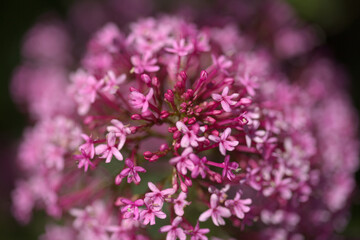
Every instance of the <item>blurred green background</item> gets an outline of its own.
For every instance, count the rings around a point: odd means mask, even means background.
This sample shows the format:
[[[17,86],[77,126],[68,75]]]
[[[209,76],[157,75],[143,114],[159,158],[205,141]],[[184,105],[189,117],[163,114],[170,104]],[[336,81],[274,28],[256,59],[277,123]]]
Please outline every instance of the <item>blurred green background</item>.
[[[65,20],[69,7],[73,4],[74,0],[2,0],[0,4],[0,51],[1,55],[0,60],[0,154],[0,227],[1,239],[36,239],[39,234],[43,232],[44,218],[43,213],[35,213],[35,220],[29,226],[20,226],[10,215],[10,200],[9,195],[14,185],[13,180],[19,175],[16,171],[13,161],[13,157],[16,150],[16,145],[20,138],[28,118],[19,111],[11,99],[9,92],[9,84],[13,70],[20,62],[20,49],[22,38],[26,32],[37,20],[42,15],[49,12]],[[322,29],[325,39],[325,43],[334,57],[347,71],[351,80],[349,89],[355,106],[360,110],[360,4],[360,0],[286,0],[291,4],[302,19]],[[354,198],[354,203],[351,210],[351,220],[343,235],[348,239],[360,239],[360,200],[358,187]],[[167,0],[160,0],[156,2],[158,8],[165,10],[174,2]],[[358,171],[357,176],[358,186],[360,186],[360,175]],[[200,4],[207,4],[204,0]],[[180,4],[182,0],[175,3]],[[189,2],[198,2],[189,0]]]

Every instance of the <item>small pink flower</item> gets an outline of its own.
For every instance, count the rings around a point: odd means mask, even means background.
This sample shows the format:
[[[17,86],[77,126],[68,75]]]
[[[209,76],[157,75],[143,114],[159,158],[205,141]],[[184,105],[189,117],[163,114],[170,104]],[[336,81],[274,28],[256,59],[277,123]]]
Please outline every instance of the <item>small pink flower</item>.
[[[90,158],[91,159],[90,155],[87,153],[86,153],[84,149],[79,149],[81,150],[81,154],[79,155],[75,155],[74,157],[78,162],[78,168],[80,168],[84,167],[84,170],[86,173],[89,167],[90,166],[95,167],[95,165],[91,162]]]
[[[209,239],[205,236],[203,236],[211,231],[207,228],[203,229],[200,229],[199,224],[199,222],[198,221],[195,227],[192,231],[189,231],[190,236],[191,234],[191,239],[189,240],[206,240]]]
[[[131,130],[127,127],[124,126],[123,123],[116,119],[114,119],[110,121],[112,122],[113,126],[108,126],[106,130],[110,133],[116,134],[114,135],[120,139],[117,149],[118,148],[120,151],[125,143],[126,139],[126,135],[130,134],[131,132]]]
[[[255,76],[250,76],[249,73],[246,72],[244,75],[244,76],[239,77],[239,81],[241,85],[243,85],[246,89],[247,93],[251,96],[254,96],[255,94],[255,90],[259,87],[258,78]]]
[[[229,209],[218,205],[219,201],[219,199],[217,195],[216,194],[212,194],[210,198],[210,209],[209,209],[201,214],[199,218],[199,221],[203,222],[207,220],[210,216],[212,219],[213,223],[217,226],[221,225],[225,225],[225,221],[224,221],[223,217],[227,218],[231,216],[231,213]]]
[[[149,102],[150,100],[153,96],[153,90],[151,87],[147,95],[145,96],[141,93],[137,91],[133,91],[131,92],[129,97],[130,99],[129,101],[131,105],[135,108],[140,109],[141,107],[143,113],[147,111],[149,107]]]
[[[170,48],[165,48],[165,50],[171,53],[177,54],[177,55],[181,57],[190,54],[193,50],[193,44],[191,43],[185,43],[185,39],[181,39],[180,41],[172,41],[172,47]]]
[[[150,203],[145,199],[145,201],[144,201],[147,208],[147,209],[142,210],[140,214],[140,218],[144,225],[148,225],[150,222],[150,225],[154,225],[155,223],[155,217],[157,217],[161,219],[165,219],[166,218],[166,214],[158,209],[159,208],[154,208],[152,204],[148,204]]]
[[[115,146],[115,140],[116,142],[115,134],[110,132],[107,136],[107,144],[101,144],[97,146],[96,145],[95,152],[98,155],[103,155],[99,158],[106,158],[106,161],[104,162],[108,163],[110,162],[113,156],[120,161],[123,160],[123,156]]]
[[[192,171],[194,168],[195,167],[194,164],[189,157],[189,156],[193,151],[194,150],[190,147],[188,147],[182,152],[181,156],[179,156],[175,157],[169,160],[170,164],[175,165],[176,163],[176,167],[179,172],[184,175],[186,175],[188,170]]]
[[[94,103],[97,95],[97,91],[100,89],[104,82],[96,80],[96,78],[95,77],[91,75],[87,75],[86,81],[80,90],[79,89],[79,94],[81,94],[82,95],[84,99],[88,99],[91,102],[89,103]]]
[[[195,130],[189,130],[188,128],[183,122],[179,121],[176,124],[177,129],[184,134],[184,135],[181,140],[180,145],[181,143],[181,147],[186,148],[190,146],[191,145],[192,147],[196,147],[198,146],[198,142],[202,142],[206,140],[205,137],[198,137],[194,131]]]
[[[248,198],[249,199],[240,199],[241,196],[239,192],[237,192],[235,198],[232,200],[226,200],[225,202],[225,206],[231,208],[235,214],[239,219],[243,219],[246,213],[250,211],[250,207],[246,205],[250,205],[252,202],[252,200]]]
[[[224,160],[224,167],[222,173],[222,177],[225,178],[225,175],[230,181],[234,180],[235,176],[233,172],[231,171],[234,171],[238,169],[239,168],[239,164],[235,162],[230,162],[230,157],[231,156],[227,155]]]
[[[186,201],[187,194],[183,192],[181,192],[178,197],[178,198],[174,200],[174,208],[176,215],[181,216],[185,215],[184,214],[184,207],[190,204],[188,201]]]
[[[215,55],[212,55],[212,59],[213,63],[216,67],[220,69],[220,71],[226,74],[228,74],[228,73],[226,69],[230,68],[233,64],[231,60],[229,60],[223,55],[217,58],[216,57]]]
[[[119,85],[125,82],[126,78],[126,75],[124,74],[119,75],[121,76],[115,76],[115,74],[113,71],[109,71],[102,80],[105,84],[105,86],[101,90],[110,94],[115,94],[118,89],[119,89]]]
[[[189,158],[191,159],[194,164],[194,168],[191,173],[191,177],[194,178],[195,178],[200,174],[203,179],[206,177],[206,174],[209,169],[206,164],[207,160],[206,156],[200,159],[196,154],[190,154]]]
[[[148,186],[152,192],[149,192],[145,194],[145,201],[147,201],[151,200],[154,208],[162,208],[165,198],[166,198],[169,196],[170,196],[175,193],[175,189],[171,188],[166,189],[161,191],[151,182],[150,183],[149,181]]]
[[[151,58],[151,54],[148,52],[141,56],[141,57],[137,55],[132,56],[131,58],[131,62],[134,66],[134,72],[137,74],[141,74],[146,71],[147,72],[155,72],[159,71],[160,67],[154,64],[158,63],[156,58]]]
[[[134,182],[135,184],[139,184],[141,180],[140,176],[139,176],[138,172],[146,172],[146,171],[143,167],[137,166],[136,167],[131,159],[127,159],[126,158],[125,163],[127,167],[128,168],[124,168],[116,177],[115,182],[116,184],[120,184],[123,178],[127,177],[127,182],[129,183]]]
[[[130,200],[126,199],[122,199],[121,202],[125,204],[125,205],[121,210],[122,213],[124,218],[131,218],[135,220],[138,220],[139,218],[139,211],[138,207],[142,206],[144,205],[144,201],[142,199],[138,199],[135,201],[134,202]]]
[[[210,186],[208,189],[209,193],[211,193],[217,195],[218,198],[220,202],[222,202],[226,200],[227,196],[227,192],[229,191],[230,187],[230,186],[231,185],[227,184],[222,188],[220,190],[214,187],[215,186]]]
[[[93,158],[95,153],[94,141],[93,140],[91,137],[85,134],[81,134],[81,136],[85,141],[85,143],[80,146],[79,149],[81,151],[85,151],[85,153],[89,155],[90,158]]]
[[[293,192],[292,194],[294,188],[297,187],[294,185],[296,185],[292,179],[293,178],[287,177],[285,176],[285,172],[286,170],[284,165],[280,164],[279,168],[274,170],[273,169],[274,178],[269,185],[263,189],[263,195],[265,196],[269,196],[275,193],[279,193],[279,194],[283,199],[288,200],[292,197]]]
[[[167,240],[176,240],[178,237],[180,240],[184,240],[186,239],[186,235],[183,229],[179,227],[179,225],[182,221],[182,218],[178,216],[173,220],[171,225],[167,225],[160,228],[160,232],[168,232],[166,239]]]
[[[230,106],[232,106],[236,104],[238,102],[231,100],[238,97],[240,95],[236,93],[235,93],[229,96],[228,97],[229,88],[227,85],[223,90],[221,95],[219,94],[215,94],[215,93],[211,95],[214,100],[218,102],[220,102],[222,107],[225,112],[231,112],[231,110]]]
[[[220,137],[212,135],[209,136],[209,139],[215,142],[219,142],[219,149],[222,155],[226,156],[226,150],[229,151],[233,151],[235,148],[239,143],[238,141],[232,140],[227,140],[230,135],[231,131],[231,128],[226,128],[224,132],[220,135]]]

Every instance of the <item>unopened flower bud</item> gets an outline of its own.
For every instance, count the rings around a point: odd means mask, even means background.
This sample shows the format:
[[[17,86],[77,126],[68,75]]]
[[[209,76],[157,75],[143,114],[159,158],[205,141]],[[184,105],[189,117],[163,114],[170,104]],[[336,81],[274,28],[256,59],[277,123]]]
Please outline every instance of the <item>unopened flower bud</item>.
[[[138,114],[133,114],[131,117],[132,120],[140,120],[143,118]]]
[[[147,84],[150,83],[151,79],[149,75],[145,74],[142,74],[141,76],[141,80]]]
[[[160,151],[164,151],[168,149],[169,149],[169,148],[168,144],[164,143],[165,144],[161,144],[160,149]]]

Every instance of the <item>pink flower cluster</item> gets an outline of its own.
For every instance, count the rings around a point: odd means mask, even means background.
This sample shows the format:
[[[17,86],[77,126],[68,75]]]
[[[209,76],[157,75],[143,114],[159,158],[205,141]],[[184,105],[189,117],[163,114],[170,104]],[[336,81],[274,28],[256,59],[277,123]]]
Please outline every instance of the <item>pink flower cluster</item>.
[[[204,240],[211,236],[226,239],[233,237],[244,239],[326,239],[333,234],[335,225],[343,220],[349,197],[354,187],[353,175],[358,165],[358,144],[356,140],[356,121],[348,100],[335,81],[339,74],[330,61],[323,58],[315,58],[307,63],[293,76],[281,71],[282,58],[273,55],[271,49],[255,45],[246,34],[240,35],[231,25],[224,28],[208,27],[199,29],[196,25],[176,17],[145,18],[131,24],[129,33],[125,34],[112,23],[106,25],[93,36],[78,69],[69,75],[69,82],[61,80],[61,87],[48,88],[36,82],[50,81],[45,73],[55,65],[46,68],[44,73],[31,69],[30,78],[34,73],[37,90],[45,93],[43,97],[27,95],[29,110],[37,118],[35,126],[27,130],[19,150],[19,163],[24,173],[24,180],[19,180],[13,193],[14,215],[24,223],[30,220],[32,209],[38,207],[45,209],[49,216],[63,219],[63,226],[49,225],[42,239],[51,239],[61,231],[64,239],[110,240],[121,239],[149,239],[159,235],[169,240],[181,239]],[[293,55],[301,50],[278,45],[282,56]],[[298,37],[285,29],[279,37],[283,42]],[[17,82],[23,72],[21,68],[15,78]],[[15,84],[14,88],[26,91]],[[51,78],[58,76],[50,73]]]

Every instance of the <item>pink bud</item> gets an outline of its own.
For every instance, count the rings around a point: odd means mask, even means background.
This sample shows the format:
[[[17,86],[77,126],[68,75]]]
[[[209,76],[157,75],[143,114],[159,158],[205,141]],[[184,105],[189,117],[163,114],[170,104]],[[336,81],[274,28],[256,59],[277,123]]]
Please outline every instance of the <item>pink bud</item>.
[[[181,182],[180,185],[181,190],[186,193],[187,193],[188,189],[188,188],[184,182]]]
[[[142,119],[140,115],[138,114],[133,114],[131,117],[132,120],[141,120]]]
[[[141,116],[144,117],[148,117],[152,115],[153,114],[149,111],[146,111],[142,113]]]
[[[159,87],[160,85],[160,83],[157,77],[153,77],[152,80],[152,85],[156,87]]]
[[[142,81],[146,83],[146,84],[150,83],[151,79],[150,79],[149,75],[145,74],[142,74],[141,77]]]
[[[252,100],[249,98],[241,98],[239,102],[239,103],[244,105],[248,105],[252,103]]]
[[[182,81],[178,81],[177,83],[176,81],[175,88],[176,90],[180,92],[184,92],[183,91],[185,87],[184,82]]]
[[[136,88],[132,87],[129,88],[130,92],[136,91],[139,92]]]
[[[208,115],[205,119],[205,121],[206,121],[211,124],[213,124],[217,121],[215,119],[209,116]]]
[[[164,143],[165,144],[161,144],[160,149],[160,151],[164,151],[168,149],[169,149],[168,144]]]
[[[204,70],[202,70],[200,76],[200,80],[204,80],[203,81],[207,79],[208,77],[208,73]]]
[[[187,76],[187,75],[185,71],[181,71],[183,72],[180,72],[180,76],[184,82],[185,80],[186,82]]]
[[[196,118],[194,117],[193,117],[188,120],[188,124],[192,125],[193,124],[196,122]]]
[[[153,153],[149,151],[147,151],[143,153],[144,156],[147,160],[147,158],[151,158],[153,155]]]
[[[210,135],[219,136],[219,132],[217,130],[214,130],[210,133],[212,134]]]
[[[136,133],[137,131],[137,127],[133,126],[129,127],[129,128],[132,134]]]
[[[159,158],[159,156],[157,155],[153,155],[149,160],[149,162],[153,162],[158,160]]]
[[[84,120],[84,124],[88,125],[89,124],[94,120],[94,117],[92,116],[87,116]]]
[[[215,110],[210,113],[213,115],[219,115],[224,111],[220,110]]]
[[[191,187],[192,185],[192,180],[189,178],[185,176],[184,179],[185,179],[184,184],[185,182],[186,186]]]
[[[173,93],[169,88],[166,93],[164,95],[165,99],[169,102],[173,102],[174,100],[174,94]]]
[[[225,78],[223,82],[225,84],[232,85],[234,81],[234,79],[232,78]]]
[[[177,175],[175,175],[177,174],[173,175],[172,179],[172,183],[173,189],[177,189],[176,190],[178,189],[178,184]]]
[[[160,117],[161,119],[165,119],[166,118],[170,115],[169,112],[165,111],[162,111]]]
[[[174,131],[173,138],[175,139],[179,139],[177,138],[181,137],[181,132],[177,131],[175,133]]]
[[[196,106],[195,108],[195,112],[198,113],[202,112],[203,110],[203,108]]]
[[[176,127],[169,127],[168,130],[169,133],[173,133],[178,130],[177,129]]]

